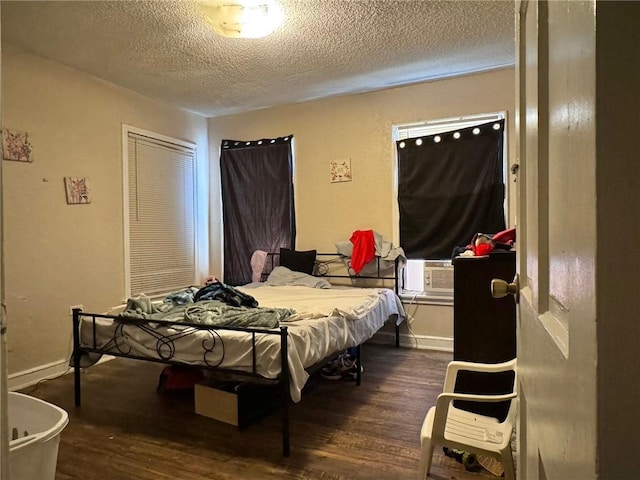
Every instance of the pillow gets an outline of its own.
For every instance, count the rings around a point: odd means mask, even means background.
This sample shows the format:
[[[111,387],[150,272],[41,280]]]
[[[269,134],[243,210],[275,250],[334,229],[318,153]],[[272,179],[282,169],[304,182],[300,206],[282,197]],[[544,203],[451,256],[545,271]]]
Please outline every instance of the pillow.
[[[313,276],[317,250],[301,251],[297,251],[285,248],[280,248],[280,260],[279,264],[291,270],[305,273]]]
[[[316,277],[300,272],[295,272],[283,266],[276,266],[272,271],[264,284],[271,286],[304,286],[312,288],[320,288],[324,289],[331,288],[331,284],[325,279]]]
[[[268,253],[262,250],[256,250],[252,255],[250,263],[252,270],[252,282],[260,282],[262,278],[262,274],[267,257]]]

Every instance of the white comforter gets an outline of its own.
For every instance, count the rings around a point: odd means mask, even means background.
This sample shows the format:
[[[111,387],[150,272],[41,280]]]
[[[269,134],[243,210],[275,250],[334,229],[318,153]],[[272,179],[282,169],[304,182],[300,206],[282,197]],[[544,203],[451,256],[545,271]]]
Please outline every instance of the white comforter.
[[[335,287],[329,289],[311,288],[303,286],[271,286],[265,285],[258,288],[246,288],[238,287],[239,290],[256,298],[260,307],[281,308],[288,308],[293,310],[297,313],[286,321],[291,321],[336,316],[340,316],[350,320],[360,319],[373,309],[383,297],[380,292],[384,289],[366,288],[339,288]]]

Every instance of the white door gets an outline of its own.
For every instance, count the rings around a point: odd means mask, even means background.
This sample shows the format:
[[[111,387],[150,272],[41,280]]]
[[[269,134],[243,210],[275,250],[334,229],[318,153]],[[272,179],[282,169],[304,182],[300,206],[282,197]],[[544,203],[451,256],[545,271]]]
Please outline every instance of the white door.
[[[519,311],[518,344],[520,383],[519,479],[591,480],[596,478],[596,380],[595,283],[596,228],[595,201],[595,133],[594,116],[595,57],[590,50],[595,49],[593,4],[585,2],[572,5],[571,15],[566,2],[531,2],[521,2],[517,22],[518,41],[517,98],[519,185],[518,249],[521,292]],[[566,160],[580,158],[579,169],[574,161]]]
[[[640,290],[637,278],[640,265],[640,216],[637,205],[640,200],[640,147],[637,142],[640,110],[640,2],[588,1],[518,1],[516,10],[517,62],[517,150],[519,170],[518,263],[521,288],[518,327],[520,402],[518,473],[519,480],[623,480],[640,478],[636,448],[640,443],[640,365],[636,352],[640,343]]]

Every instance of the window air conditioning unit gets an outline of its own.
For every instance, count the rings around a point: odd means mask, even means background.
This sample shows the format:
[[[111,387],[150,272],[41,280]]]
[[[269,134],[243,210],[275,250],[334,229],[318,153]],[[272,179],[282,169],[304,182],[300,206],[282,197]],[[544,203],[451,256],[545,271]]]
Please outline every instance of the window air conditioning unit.
[[[424,293],[453,293],[454,283],[453,276],[454,274],[452,266],[434,266],[425,263],[424,268]]]

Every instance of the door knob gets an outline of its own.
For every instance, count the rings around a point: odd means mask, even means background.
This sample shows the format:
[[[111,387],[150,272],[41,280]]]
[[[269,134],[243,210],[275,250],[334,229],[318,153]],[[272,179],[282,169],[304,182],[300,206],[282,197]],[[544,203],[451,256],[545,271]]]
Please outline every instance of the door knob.
[[[519,279],[519,275],[516,273],[512,282],[513,283],[508,283],[504,280],[500,279],[492,279],[491,284],[491,293],[494,298],[502,298],[509,294],[513,295],[515,303],[518,304],[519,302],[519,294],[520,290]]]

